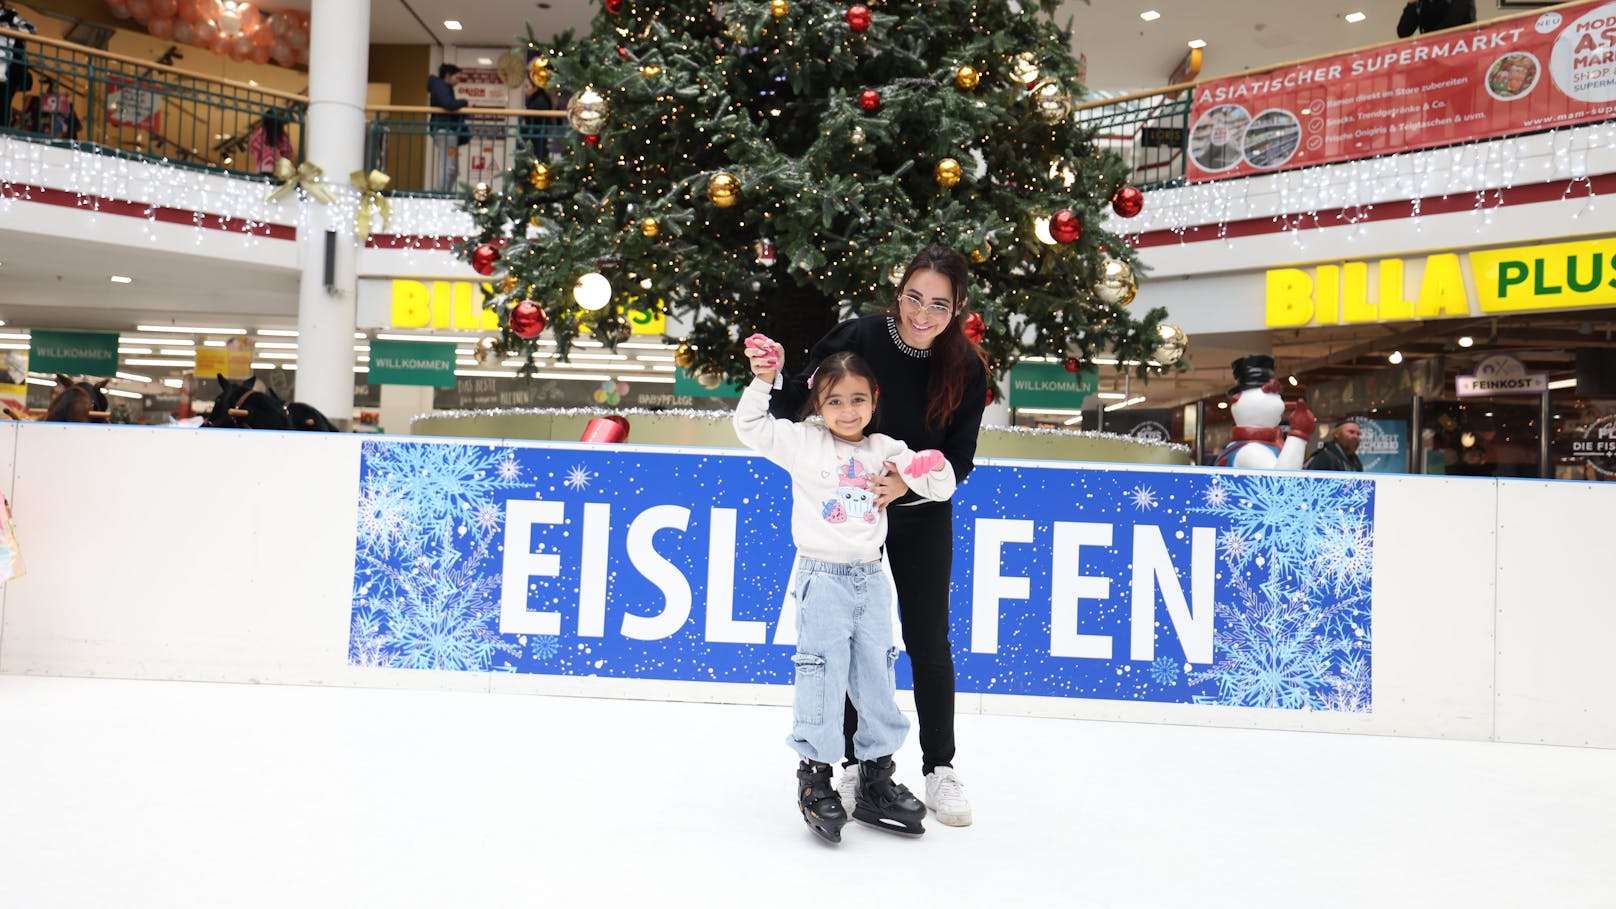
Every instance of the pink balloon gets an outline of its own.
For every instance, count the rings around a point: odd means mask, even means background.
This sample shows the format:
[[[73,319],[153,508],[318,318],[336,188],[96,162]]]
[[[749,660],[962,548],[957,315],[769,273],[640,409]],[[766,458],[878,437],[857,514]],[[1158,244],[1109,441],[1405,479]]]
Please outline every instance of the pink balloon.
[[[306,51],[308,47],[308,35],[306,31],[296,30],[287,34],[285,37],[286,43],[296,51]]]
[[[231,45],[231,55],[238,60],[244,58],[250,53],[253,48],[253,44],[249,36],[242,34],[237,34],[230,39]]]
[[[178,8],[177,0],[151,0],[151,6],[154,16],[161,18],[167,18],[171,19],[176,15]]]
[[[262,19],[260,12],[252,5],[240,4],[238,8],[240,23],[240,30],[245,33],[249,33],[261,25]]]
[[[269,28],[260,25],[249,33],[249,37],[254,47],[267,48],[271,47],[275,42],[275,37]]]
[[[217,26],[210,20],[205,19],[198,22],[194,27],[193,43],[198,46],[211,48],[218,37]]]
[[[270,58],[270,48],[255,44],[248,56],[251,61],[258,64],[265,64],[269,62]]]
[[[222,56],[227,56],[230,52],[232,45],[231,37],[224,35],[217,35],[211,43],[211,48],[213,52]]]
[[[128,0],[127,5],[131,16],[139,20],[144,21],[150,17],[152,12],[150,0]]]
[[[174,23],[173,34],[173,40],[182,43],[188,44],[193,43],[195,36],[195,27],[192,23],[181,20]]]
[[[129,18],[131,14],[126,4],[123,0],[108,0],[108,6],[109,10],[116,18],[123,19]]]
[[[281,41],[277,41],[271,48],[271,56],[276,63],[283,66],[289,66],[293,64],[295,58],[292,50]]]
[[[147,23],[147,29],[150,34],[161,39],[168,39],[174,34],[175,24],[173,18],[152,18]]]
[[[267,17],[267,21],[272,34],[278,37],[284,35],[287,30],[289,19],[285,13],[276,13]]]
[[[182,22],[194,24],[200,21],[202,17],[199,5],[195,0],[186,0],[178,4],[177,15]]]

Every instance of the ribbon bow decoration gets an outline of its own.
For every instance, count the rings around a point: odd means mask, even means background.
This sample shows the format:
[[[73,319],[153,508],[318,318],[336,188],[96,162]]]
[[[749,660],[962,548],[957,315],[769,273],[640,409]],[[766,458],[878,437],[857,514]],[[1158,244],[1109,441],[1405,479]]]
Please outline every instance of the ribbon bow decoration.
[[[388,199],[380,194],[390,186],[391,177],[380,170],[356,170],[350,174],[350,184],[361,193],[355,213],[355,234],[360,242],[366,242],[370,236],[374,214],[380,214],[380,226],[385,228],[390,218],[390,208]]]
[[[295,165],[288,159],[283,157],[276,161],[273,176],[282,183],[266,196],[266,201],[275,202],[290,193],[295,189],[300,188],[311,198],[323,204],[328,204],[335,201],[335,197],[326,186],[322,185],[323,169],[307,161]]]

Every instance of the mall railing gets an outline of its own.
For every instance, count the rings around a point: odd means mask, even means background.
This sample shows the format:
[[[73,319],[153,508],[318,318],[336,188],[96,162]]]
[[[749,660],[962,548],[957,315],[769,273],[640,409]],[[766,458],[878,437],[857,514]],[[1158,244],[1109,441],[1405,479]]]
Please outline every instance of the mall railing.
[[[182,166],[244,174],[269,172],[278,154],[301,161],[307,100],[299,96],[226,80],[196,76],[168,65],[93,49],[51,38],[0,29],[0,34],[25,42],[21,57],[32,85],[25,92],[13,89],[12,108],[0,117],[0,133],[70,147],[92,146],[133,157],[166,161]]]
[[[513,164],[519,150],[539,157],[552,158],[560,153],[566,128],[565,112],[488,109],[466,109],[453,116],[433,107],[375,106],[367,108],[367,167],[387,173],[394,193],[412,195],[461,196],[480,181],[496,187]]]
[[[1097,147],[1117,154],[1132,167],[1131,183],[1143,190],[1163,188],[1183,183],[1194,83],[1184,83],[1166,88],[1098,100],[1078,106],[1075,114],[1079,125],[1095,130],[1093,140]]]

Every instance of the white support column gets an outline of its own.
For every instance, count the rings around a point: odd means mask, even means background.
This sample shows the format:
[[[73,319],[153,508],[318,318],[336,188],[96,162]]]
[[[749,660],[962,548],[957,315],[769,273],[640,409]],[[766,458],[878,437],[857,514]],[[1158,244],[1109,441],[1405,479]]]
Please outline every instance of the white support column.
[[[344,430],[352,423],[354,339],[357,286],[355,266],[356,247],[351,220],[340,215],[344,207],[307,203],[310,215],[299,230],[299,255],[302,266],[299,294],[297,399],[318,408]],[[305,138],[305,159],[323,169],[326,182],[336,187],[347,187],[349,173],[364,167],[365,107],[368,61],[369,0],[313,0],[310,20],[309,105]],[[328,285],[326,231],[336,232]]]

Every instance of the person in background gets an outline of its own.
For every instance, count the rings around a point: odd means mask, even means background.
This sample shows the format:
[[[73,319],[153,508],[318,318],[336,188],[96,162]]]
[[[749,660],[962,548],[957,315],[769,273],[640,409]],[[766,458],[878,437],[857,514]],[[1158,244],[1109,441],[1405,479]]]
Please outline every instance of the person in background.
[[[1347,419],[1338,422],[1332,431],[1330,437],[1305,464],[1304,469],[1311,470],[1362,472],[1364,468],[1356,452],[1359,446],[1361,433],[1360,425],[1356,420]]]
[[[1398,38],[1408,38],[1417,32],[1428,33],[1470,24],[1476,21],[1475,0],[1408,0],[1397,25]]]
[[[273,174],[277,160],[281,158],[293,159],[295,154],[281,111],[272,108],[261,119],[249,136],[248,149],[254,163],[255,172],[261,174]]]
[[[550,152],[546,138],[550,131],[548,128],[553,121],[546,118],[528,117],[521,120],[520,135],[535,158],[542,160],[548,157]],[[527,78],[524,82],[524,108],[529,111],[545,111],[555,109],[554,100],[546,89]]]
[[[432,150],[428,189],[436,191],[448,191],[453,189],[458,179],[459,165],[459,148],[469,142],[470,137],[464,113],[457,113],[468,105],[469,101],[455,96],[454,87],[465,79],[460,68],[449,62],[439,66],[436,76],[428,76],[427,84],[430,105],[442,109],[430,115],[429,122]]]
[[[32,79],[25,62],[23,41],[9,36],[0,36],[0,129],[12,127],[14,97],[24,95],[32,86]],[[31,34],[36,33],[37,29],[4,1],[0,0],[0,27]]]

